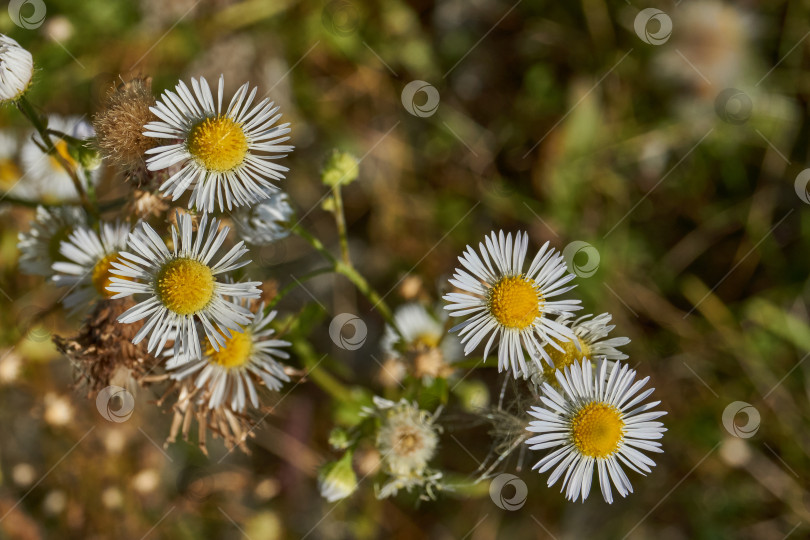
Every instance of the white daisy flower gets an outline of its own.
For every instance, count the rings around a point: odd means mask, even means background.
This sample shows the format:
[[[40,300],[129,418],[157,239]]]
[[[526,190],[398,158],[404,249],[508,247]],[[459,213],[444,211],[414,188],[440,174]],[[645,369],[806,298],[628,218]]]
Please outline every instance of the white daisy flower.
[[[511,369],[515,377],[530,375],[523,351],[524,346],[533,361],[539,366],[541,357],[550,363],[551,359],[540,343],[547,343],[559,350],[563,350],[560,343],[574,339],[574,334],[569,328],[548,316],[582,309],[579,300],[548,300],[571,290],[575,286],[564,286],[576,277],[567,271],[563,256],[545,243],[531,262],[528,272],[523,270],[528,244],[528,235],[518,231],[513,246],[511,234],[505,235],[502,230],[498,235],[494,232],[485,238],[486,245],[479,243],[480,257],[470,245],[458,261],[470,272],[458,268],[450,283],[466,293],[451,293],[442,297],[450,304],[444,307],[453,317],[472,316],[449,331],[459,331],[467,356],[489,335],[483,354],[485,360],[495,340],[499,338],[499,371]]]
[[[271,390],[279,390],[284,382],[288,382],[291,378],[284,372],[284,365],[278,362],[275,358],[288,359],[290,354],[280,348],[291,346],[289,342],[272,338],[275,332],[269,325],[276,315],[276,310],[264,315],[264,303],[258,306],[254,320],[237,332],[233,333],[218,350],[208,345],[200,359],[191,359],[184,355],[176,356],[166,364],[172,379],[181,380],[196,374],[194,385],[199,389],[204,390],[203,395],[208,397],[208,408],[213,409],[225,404],[237,412],[243,412],[246,408],[248,398],[253,407],[258,408],[260,404],[255,383],[263,384]]]
[[[434,423],[440,411],[432,414],[419,408],[416,404],[403,399],[397,403],[374,396],[375,409],[366,409],[367,414],[372,414],[380,418],[382,422],[376,438],[376,446],[381,455],[382,463],[382,471],[389,477],[382,487],[378,487],[378,498],[382,499],[396,495],[399,490],[404,489],[410,491],[415,488],[423,488],[429,498],[433,498],[433,491],[438,488],[442,473],[429,467],[429,462],[435,455],[439,440],[438,435],[442,428]]]
[[[461,344],[456,336],[445,333],[444,320],[448,317],[443,312],[438,319],[422,305],[414,302],[400,306],[394,313],[394,321],[402,336],[388,324],[380,346],[388,358],[401,358],[409,361],[411,370],[416,377],[428,376],[433,377],[449,375],[452,370],[450,364],[462,356]]]
[[[660,401],[641,404],[655,389],[649,389],[639,393],[650,377],[634,382],[636,371],[616,361],[608,374],[608,361],[602,359],[594,374],[592,363],[587,359],[557,372],[557,379],[564,393],[559,393],[549,384],[544,384],[542,402],[548,408],[532,407],[529,414],[538,420],[531,421],[526,430],[539,434],[525,441],[533,451],[559,447],[533,466],[542,473],[555,467],[548,480],[549,487],[563,476],[562,488],[568,500],[586,499],[590,490],[595,464],[602,493],[606,502],[612,503],[611,482],[623,498],[633,491],[622,465],[642,474],[649,473],[655,463],[641,451],[662,452],[660,443],[655,440],[663,437],[663,424],[654,420],[667,413],[659,411],[651,411]]]
[[[130,228],[128,224],[118,222],[114,224],[110,223],[100,223],[100,233],[88,227],[79,227],[70,234],[69,238],[61,243],[60,252],[66,261],[55,262],[52,266],[54,273],[53,282],[58,285],[69,287],[69,292],[63,299],[64,306],[73,314],[89,306],[94,300],[113,297],[113,293],[106,289],[111,283],[111,275],[112,264],[118,257],[119,253],[125,249]]]
[[[72,201],[77,200],[78,196],[72,179],[55,157],[47,154],[39,147],[44,144],[39,134],[32,132],[21,147],[20,159],[24,175],[17,189],[23,190],[27,198],[59,201],[66,200]],[[87,139],[95,135],[92,125],[77,116],[65,118],[51,114],[48,118],[48,128],[62,132],[77,139]],[[82,169],[70,152],[68,143],[63,140],[53,137],[53,144],[61,158],[78,170]],[[96,186],[100,178],[100,168],[87,173],[91,182]]]
[[[605,338],[616,326],[609,324],[613,317],[608,313],[604,313],[597,316],[585,315],[573,320],[571,313],[564,313],[557,318],[557,322],[569,325],[577,339],[567,342],[561,343],[562,351],[550,346],[544,347],[552,360],[552,364],[544,363],[540,366],[532,366],[535,372],[530,376],[536,384],[540,385],[545,381],[556,387],[555,371],[559,369],[563,369],[585,358],[595,361],[603,358],[611,361],[624,360],[628,356],[616,348],[630,343],[630,339],[626,337]]]
[[[0,99],[4,102],[16,100],[21,97],[30,84],[33,74],[33,62],[32,55],[18,44],[15,40],[0,33]]]
[[[150,334],[147,350],[157,356],[170,338],[174,339],[174,355],[186,354],[193,358],[201,358],[200,342],[195,321],[200,322],[213,349],[218,351],[231,336],[230,330],[240,332],[253,316],[249,310],[235,302],[227,299],[256,298],[260,297],[259,282],[223,283],[216,277],[249,264],[249,260],[238,260],[248,251],[241,240],[215,264],[209,264],[226,239],[229,230],[226,226],[218,232],[218,221],[204,216],[200,221],[198,230],[194,233],[190,214],[176,217],[180,227],[172,226],[172,250],[168,249],[164,241],[148,224],[144,223],[129,235],[127,248],[113,264],[113,276],[107,290],[116,293],[112,298],[120,298],[136,294],[145,294],[149,297],[121,315],[118,320],[123,323],[130,323],[150,317],[133,339],[135,345]]]
[[[62,241],[67,239],[74,230],[86,224],[86,216],[83,210],[77,207],[65,206],[47,208],[39,205],[36,210],[36,216],[28,232],[19,232],[18,237],[18,248],[20,252],[19,266],[22,271],[28,274],[47,276],[52,276],[52,263],[64,259],[59,250]]]
[[[224,75],[219,78],[218,94],[216,102],[205,78],[191,80],[192,91],[182,80],[176,87],[176,92],[166,91],[151,110],[160,120],[146,124],[144,135],[167,140],[167,144],[146,151],[149,171],[160,171],[177,164],[182,168],[162,184],[159,190],[176,200],[193,185],[189,206],[212,212],[217,200],[221,209],[247,205],[266,199],[268,191],[278,190],[270,181],[282,179],[288,168],[274,162],[293,150],[292,146],[280,144],[288,140],[289,123],[273,127],[281,116],[273,102],[266,98],[251,108],[257,92],[255,87],[249,92],[249,83],[241,86],[223,113]]]
[[[294,213],[293,209],[290,204],[288,194],[280,191],[272,194],[266,199],[255,205],[238,209],[232,215],[240,237],[250,244],[257,245],[266,245],[289,236],[290,232],[284,224],[290,221]]]

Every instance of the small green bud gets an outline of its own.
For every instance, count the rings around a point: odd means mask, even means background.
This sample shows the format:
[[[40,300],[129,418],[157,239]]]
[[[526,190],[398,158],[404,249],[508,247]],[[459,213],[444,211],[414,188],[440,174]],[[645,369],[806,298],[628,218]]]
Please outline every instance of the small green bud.
[[[338,450],[342,450],[348,448],[349,444],[349,438],[348,433],[344,430],[340,428],[335,428],[331,431],[328,442],[334,449]]]
[[[334,149],[327,159],[322,171],[322,182],[329,187],[344,186],[349,184],[358,178],[359,172],[359,161],[351,154]]]
[[[347,451],[339,460],[325,464],[320,470],[318,476],[319,489],[322,496],[329,502],[334,502],[349,497],[357,488],[357,478],[352,466],[353,451]]]
[[[100,153],[88,140],[79,144],[68,144],[68,153],[84,170],[91,171],[98,169],[102,162],[102,157]]]
[[[469,411],[476,411],[488,406],[490,397],[488,387],[481,381],[472,381],[464,381],[455,388],[455,392],[461,403],[463,409]]]

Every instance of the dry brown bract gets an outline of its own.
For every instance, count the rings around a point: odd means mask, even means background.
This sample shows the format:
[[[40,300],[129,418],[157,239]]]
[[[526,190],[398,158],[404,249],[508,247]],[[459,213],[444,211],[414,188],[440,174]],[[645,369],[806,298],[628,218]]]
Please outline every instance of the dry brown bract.
[[[169,435],[166,441],[166,446],[176,441],[178,435],[182,436],[183,440],[189,441],[192,423],[196,421],[198,426],[197,433],[197,443],[202,452],[207,456],[207,433],[211,432],[214,439],[221,437],[226,447],[229,451],[237,447],[248,455],[250,452],[246,444],[247,437],[255,437],[253,431],[256,426],[247,416],[233,411],[226,405],[222,405],[213,409],[208,408],[208,399],[210,395],[198,388],[194,387],[190,380],[174,381],[164,394],[158,401],[158,406],[172,396],[177,395],[177,401],[172,407],[174,413]],[[168,377],[164,375],[153,378],[157,380],[164,380]]]

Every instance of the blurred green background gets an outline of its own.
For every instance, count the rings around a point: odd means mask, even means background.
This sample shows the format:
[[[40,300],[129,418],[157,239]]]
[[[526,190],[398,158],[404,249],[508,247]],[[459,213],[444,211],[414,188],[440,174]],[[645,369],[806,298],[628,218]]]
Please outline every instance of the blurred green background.
[[[156,93],[192,76],[225,74],[229,94],[247,79],[271,95],[292,126],[291,170],[283,184],[305,224],[336,244],[331,216],[320,208],[319,169],[326,153],[335,146],[362,157],[360,180],[344,190],[351,245],[357,266],[393,306],[403,303],[402,278],[419,277],[424,296],[437,300],[465,244],[479,242],[491,229],[528,230],[535,247],[548,240],[560,250],[574,241],[588,242],[599,252],[599,269],[575,289],[590,313],[613,312],[618,335],[630,336],[630,364],[651,379],[666,415],[665,453],[650,477],[631,476],[636,493],[609,506],[595,493],[585,504],[570,504],[529,467],[539,456],[507,461],[502,470],[518,475],[530,487],[525,507],[511,513],[495,506],[483,481],[473,493],[446,493],[436,502],[376,501],[367,482],[352,499],[332,506],[318,496],[315,467],[333,456],[325,440],[332,422],[328,397],[312,384],[297,385],[257,432],[249,456],[210,443],[209,458],[188,442],[161,449],[171,419],[151,403],[159,396],[141,391],[133,418],[117,425],[100,418],[93,402],[71,392],[71,368],[50,344],[50,333],[70,334],[79,325],[53,306],[60,294],[42,280],[17,273],[16,233],[29,227],[31,209],[2,206],[0,223],[0,537],[5,538],[541,538],[774,539],[807,537],[810,531],[808,398],[810,387],[808,288],[808,194],[797,176],[808,164],[810,78],[809,1],[656,3],[672,23],[672,34],[663,44],[646,43],[633,26],[642,3],[604,0],[496,2],[492,0],[299,2],[294,0],[48,0],[43,26],[25,30],[0,13],[0,29],[32,52],[37,69],[30,99],[44,111],[92,116],[117,76],[151,75]],[[351,355],[335,350],[323,323],[309,337],[316,351],[331,352],[342,362],[331,366],[344,381],[375,386],[382,321],[341,277],[325,277],[307,286],[332,313],[357,312],[369,325],[367,344]],[[464,479],[491,450],[486,427],[450,410],[445,417],[439,464]],[[291,239],[260,251],[252,276],[286,285],[317,260],[302,241]],[[722,424],[723,411],[734,401],[749,402],[760,414],[759,430],[749,438],[734,437]],[[403,107],[401,92],[414,79],[436,87],[441,102],[433,114],[417,117]],[[311,298],[301,289],[279,304],[283,313],[294,313]],[[497,392],[501,379],[492,368],[471,375]],[[16,109],[4,107],[0,122],[10,128],[24,125]],[[105,178],[109,199],[127,192],[119,178]],[[650,21],[651,36],[662,30]]]

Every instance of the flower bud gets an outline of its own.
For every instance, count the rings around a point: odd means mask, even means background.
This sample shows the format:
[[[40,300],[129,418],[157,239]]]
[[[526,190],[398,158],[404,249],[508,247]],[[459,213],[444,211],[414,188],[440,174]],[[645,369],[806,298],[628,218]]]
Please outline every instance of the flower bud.
[[[329,502],[334,502],[349,497],[357,488],[357,478],[352,466],[353,451],[348,451],[338,460],[333,462],[329,462],[320,469],[318,477],[319,487],[321,495]]]
[[[349,184],[358,178],[359,172],[359,162],[353,155],[345,152],[341,152],[334,149],[327,159],[322,172],[322,182],[326,185],[331,187],[344,186]]]

